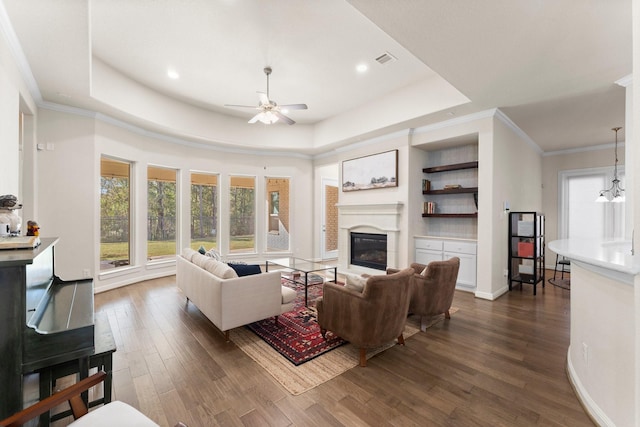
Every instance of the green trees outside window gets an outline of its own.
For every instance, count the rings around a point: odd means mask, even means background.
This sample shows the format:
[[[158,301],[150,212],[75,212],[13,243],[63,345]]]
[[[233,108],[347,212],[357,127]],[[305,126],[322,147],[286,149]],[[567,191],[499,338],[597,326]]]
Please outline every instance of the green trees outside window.
[[[156,260],[176,256],[176,174],[176,170],[148,165],[147,172],[147,256],[149,260]]]
[[[218,243],[217,239],[219,210],[218,201],[218,175],[198,173],[191,173],[191,219],[190,226],[191,236],[190,247],[197,251],[202,245],[208,250],[214,248],[218,248]]]
[[[243,176],[230,176],[230,200],[229,204],[230,224],[230,252],[235,253],[248,253],[255,252],[255,226],[256,222],[255,211],[256,204],[255,191],[255,177]]]
[[[102,157],[101,162],[100,191],[100,270],[105,270],[130,265],[131,207],[131,190],[130,185],[131,163],[123,161]]]

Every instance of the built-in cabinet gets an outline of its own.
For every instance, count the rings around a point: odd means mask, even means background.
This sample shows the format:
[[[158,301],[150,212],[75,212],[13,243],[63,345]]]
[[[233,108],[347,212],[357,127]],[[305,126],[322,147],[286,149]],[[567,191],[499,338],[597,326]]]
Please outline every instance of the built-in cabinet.
[[[533,285],[533,294],[536,295],[537,284],[541,282],[544,288],[545,278],[545,242],[544,238],[545,228],[545,216],[538,212],[510,212],[509,219],[508,270],[509,288],[511,291],[514,283]]]
[[[446,260],[457,256],[460,260],[460,267],[456,287],[458,289],[469,291],[475,291],[476,285],[477,268],[476,263],[477,241],[468,239],[451,239],[436,237],[421,237],[414,237],[415,253],[415,262],[427,265],[430,261],[437,261]]]

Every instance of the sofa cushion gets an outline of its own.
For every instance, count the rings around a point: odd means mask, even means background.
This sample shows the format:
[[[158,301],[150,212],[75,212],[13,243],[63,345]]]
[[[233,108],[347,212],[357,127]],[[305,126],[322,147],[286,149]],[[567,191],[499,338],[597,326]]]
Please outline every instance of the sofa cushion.
[[[282,304],[288,304],[292,302],[293,302],[297,295],[296,291],[286,286],[282,286]]]
[[[197,253],[196,251],[192,249],[187,247],[188,248],[184,248],[181,255],[182,255],[182,257],[191,262],[192,260],[193,255]]]
[[[119,426],[158,427],[159,425],[154,422],[139,411],[127,404],[120,401],[113,401],[89,412],[85,415],[69,424],[71,427],[96,427]]]
[[[363,292],[366,283],[369,277],[364,277],[360,275],[348,273],[345,273],[345,288],[353,290],[359,292]]]
[[[214,260],[210,258],[208,258],[204,263],[202,268],[211,273],[212,274],[216,275],[216,268],[218,267],[218,263]]]
[[[192,257],[191,262],[201,268],[204,268],[204,265],[206,261],[210,260],[211,259],[201,254],[196,252]]]
[[[213,260],[216,262],[217,266],[215,270],[215,275],[224,279],[228,279],[235,278],[239,277],[235,271],[230,267],[226,264],[222,262]]]
[[[256,264],[245,264],[227,263],[236,273],[240,277],[257,274],[259,274],[262,272],[260,266]]]

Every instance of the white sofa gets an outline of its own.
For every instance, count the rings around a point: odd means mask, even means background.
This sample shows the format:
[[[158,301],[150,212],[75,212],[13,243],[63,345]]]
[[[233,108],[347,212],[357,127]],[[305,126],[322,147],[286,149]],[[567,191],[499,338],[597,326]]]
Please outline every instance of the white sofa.
[[[229,341],[229,330],[241,326],[270,317],[276,316],[294,309],[295,291],[282,285],[280,272],[275,271],[239,277],[233,268],[222,262],[186,247],[177,259],[176,283],[184,294],[225,336]]]

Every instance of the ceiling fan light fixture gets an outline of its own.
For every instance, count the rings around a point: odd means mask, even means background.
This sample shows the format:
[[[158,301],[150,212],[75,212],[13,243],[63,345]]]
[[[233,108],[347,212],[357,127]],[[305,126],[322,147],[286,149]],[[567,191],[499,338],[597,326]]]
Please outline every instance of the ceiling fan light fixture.
[[[289,125],[295,124],[295,121],[285,115],[290,110],[304,110],[308,109],[307,104],[293,104],[279,105],[274,101],[269,98],[269,76],[272,71],[271,67],[265,67],[263,70],[266,76],[267,84],[267,89],[266,93],[258,92],[259,102],[257,107],[253,106],[243,105],[225,104],[225,107],[235,107],[255,109],[261,111],[248,121],[249,125],[259,121],[265,124],[273,124],[279,121],[283,122]]]
[[[265,124],[272,124],[277,122],[279,118],[270,111],[266,111],[266,112],[259,113],[257,117],[257,121],[259,121]]]

